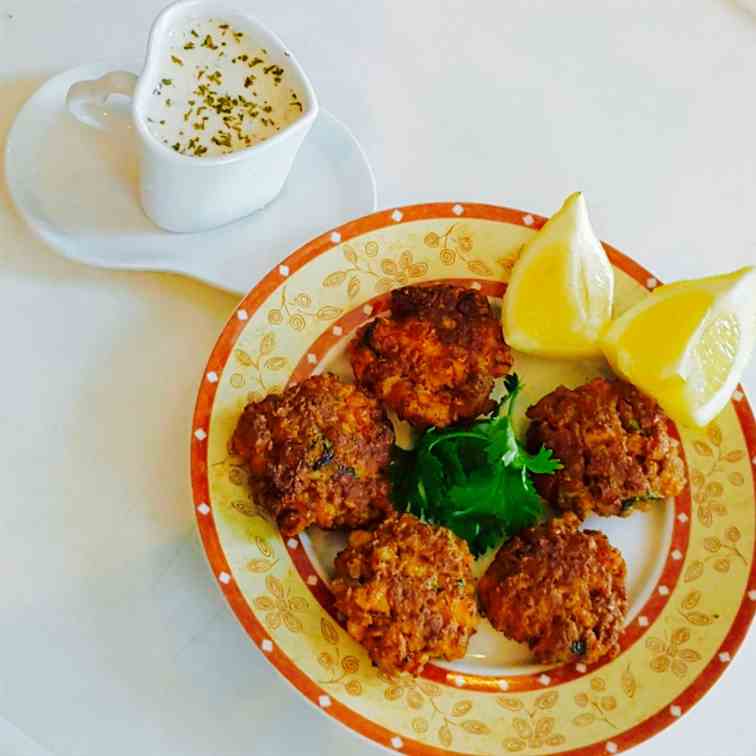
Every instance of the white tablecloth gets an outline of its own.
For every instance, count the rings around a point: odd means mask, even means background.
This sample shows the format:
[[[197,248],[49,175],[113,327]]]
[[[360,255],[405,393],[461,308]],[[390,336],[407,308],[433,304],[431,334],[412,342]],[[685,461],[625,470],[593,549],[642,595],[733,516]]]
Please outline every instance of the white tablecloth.
[[[3,352],[0,374],[0,754],[12,756],[232,755],[377,752],[301,701],[263,660],[227,609],[206,568],[194,530],[188,474],[188,434],[195,392],[203,364],[235,298],[173,275],[113,273],[76,266],[52,254],[21,225],[0,186],[0,330]],[[756,16],[727,0],[675,2],[376,2],[288,0],[265,4],[238,0],[281,34],[308,70],[324,105],[353,128],[374,164],[382,206],[441,199],[490,201],[548,214],[575,188],[585,191],[597,232],[664,278],[715,273],[756,261]],[[51,74],[86,61],[138,58],[160,1],[4,0],[0,5],[0,136],[4,136],[20,104]],[[670,752],[712,756],[750,756],[756,751],[752,714],[756,638],[751,636],[718,687],[676,725],[637,749],[638,756],[667,756]],[[756,369],[750,367],[745,385],[756,391]]]

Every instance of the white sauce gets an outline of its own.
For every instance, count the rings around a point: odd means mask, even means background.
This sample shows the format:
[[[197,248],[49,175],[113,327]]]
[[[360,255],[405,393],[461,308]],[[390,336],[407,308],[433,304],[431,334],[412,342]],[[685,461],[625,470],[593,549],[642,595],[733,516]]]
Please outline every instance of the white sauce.
[[[221,19],[189,20],[171,32],[164,49],[160,51],[161,64],[146,114],[147,127],[156,138],[181,154],[199,157],[223,155],[252,146],[272,136],[302,115],[303,107],[300,95],[288,85],[286,71],[282,66],[272,62],[267,50],[255,45],[254,40]]]

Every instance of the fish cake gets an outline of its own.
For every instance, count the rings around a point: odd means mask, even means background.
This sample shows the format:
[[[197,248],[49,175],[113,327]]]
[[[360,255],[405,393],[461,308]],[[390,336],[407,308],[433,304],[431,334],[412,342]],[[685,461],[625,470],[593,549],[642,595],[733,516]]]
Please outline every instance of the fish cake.
[[[563,518],[523,530],[500,548],[494,560],[478,583],[478,593],[483,611],[493,626],[510,639],[528,644],[538,663],[555,663],[574,661],[593,662],[605,656],[612,657],[620,653],[619,639],[628,607],[626,587],[626,564],[620,552],[610,544],[605,535],[597,531],[579,529],[580,519],[568,512]]]
[[[374,523],[391,510],[387,472],[393,440],[393,430],[379,402],[355,386],[343,382],[331,373],[311,377],[278,395],[269,395],[261,401],[248,404],[239,420],[231,441],[232,450],[243,457],[249,466],[251,487],[255,501],[272,514],[284,536],[294,536],[313,523],[325,529],[362,527]]]
[[[531,421],[527,436],[527,447],[534,453],[543,445],[552,450],[564,467],[551,475],[535,475],[534,480],[538,492],[558,511],[574,511],[582,520],[591,512],[605,516],[616,515],[627,516],[637,509],[644,509],[654,500],[678,495],[686,484],[686,475],[677,440],[670,435],[666,416],[656,401],[625,381],[597,378],[573,390],[561,386],[528,409],[527,414]]]
[[[391,316],[377,318],[359,329],[349,348],[351,363],[357,384],[375,395],[401,418],[422,429],[432,426],[439,428],[474,419],[494,407],[490,394],[496,378],[508,374],[512,364],[511,352],[504,339],[500,322],[494,315],[486,297],[476,290],[445,284],[426,286],[409,286],[391,291]]]
[[[374,663],[388,674],[403,672],[419,674],[427,662],[433,658],[458,659],[465,655],[469,639],[476,629],[478,616],[472,567],[473,559],[466,543],[446,528],[429,525],[409,514],[395,514],[381,523],[373,532],[355,531],[350,535],[349,545],[335,559],[335,579],[332,584],[336,609],[344,615],[348,633],[365,647]]]

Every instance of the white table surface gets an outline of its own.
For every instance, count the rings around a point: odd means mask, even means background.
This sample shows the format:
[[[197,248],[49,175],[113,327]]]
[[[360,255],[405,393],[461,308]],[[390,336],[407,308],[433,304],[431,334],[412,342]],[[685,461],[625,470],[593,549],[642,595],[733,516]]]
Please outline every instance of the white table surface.
[[[55,256],[31,235],[12,211],[4,185],[0,187],[0,324],[3,352],[0,374],[0,756],[234,755],[377,752],[301,701],[249,643],[208,574],[194,529],[188,474],[188,435],[195,393],[203,364],[235,298],[175,275],[108,272],[80,267]],[[291,0],[265,4],[240,0],[284,37],[308,70],[324,105],[352,127],[374,164],[382,207],[427,200],[479,200],[550,213],[572,189],[586,192],[597,232],[664,278],[709,274],[756,261],[756,17],[728,0],[569,3]],[[138,58],[160,0],[0,0],[0,135],[3,139],[19,106],[50,74],[90,60]],[[756,752],[751,674],[756,664],[756,636],[751,635],[718,687],[677,724],[633,752],[645,756],[681,753],[709,756],[748,756]],[[745,385],[756,391],[756,368],[750,366]]]

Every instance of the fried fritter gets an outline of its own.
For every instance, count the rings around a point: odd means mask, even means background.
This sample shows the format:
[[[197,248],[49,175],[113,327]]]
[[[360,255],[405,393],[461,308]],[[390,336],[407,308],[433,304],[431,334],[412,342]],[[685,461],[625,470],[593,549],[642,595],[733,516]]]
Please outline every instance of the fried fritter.
[[[618,640],[628,606],[626,591],[626,565],[621,553],[610,545],[605,535],[597,531],[578,529],[580,521],[573,513],[567,513],[564,517],[523,531],[502,546],[478,585],[478,592],[484,612],[493,626],[511,639],[528,644],[537,660],[542,663],[555,663],[573,660],[593,662],[607,655],[616,656],[620,649]]]
[[[561,462],[564,468],[551,475],[535,475],[535,485],[541,495],[558,510],[574,512],[583,519],[590,511],[604,516],[617,515],[626,516],[637,508],[645,508],[652,500],[677,495],[683,490],[686,480],[684,464],[679,453],[679,442],[668,433],[667,417],[655,401],[627,382],[598,378],[573,390],[561,386],[528,409],[527,415],[532,421],[526,438],[529,451],[536,451],[543,443]]]
[[[446,528],[431,526],[408,514],[390,516],[374,532],[356,531],[351,534],[349,544],[335,559],[335,579],[332,586],[336,598],[335,607],[346,617],[348,633],[365,646],[375,664],[389,674],[404,671],[419,674],[430,659],[441,657],[450,660],[464,657],[470,636],[475,632],[478,619],[471,555],[466,543]]]
[[[345,384],[331,373],[311,377],[280,395],[268,395],[263,401],[247,404],[232,438],[232,450],[246,459],[250,470],[250,481],[254,498],[274,516],[284,536],[294,536],[313,523],[327,529],[342,527],[356,528],[375,522],[392,510],[386,473],[393,441],[393,430],[379,402],[353,385]]]
[[[362,327],[350,345],[351,362],[358,385],[373,393],[401,417],[419,428],[442,427],[473,419],[495,406],[489,397],[495,378],[507,374],[512,364],[511,352],[504,340],[500,323],[494,316],[486,296],[477,291],[444,284],[429,286],[408,286],[391,292],[391,317],[380,317]]]

